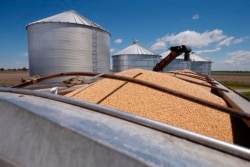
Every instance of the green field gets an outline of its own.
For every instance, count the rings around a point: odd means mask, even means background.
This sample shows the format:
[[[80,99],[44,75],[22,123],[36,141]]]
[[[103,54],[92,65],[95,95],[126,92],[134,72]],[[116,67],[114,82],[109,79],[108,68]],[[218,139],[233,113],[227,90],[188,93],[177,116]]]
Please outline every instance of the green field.
[[[212,78],[213,78],[221,83],[234,90],[238,92],[249,99],[250,99],[250,72],[222,72],[214,71],[216,72],[212,72]]]

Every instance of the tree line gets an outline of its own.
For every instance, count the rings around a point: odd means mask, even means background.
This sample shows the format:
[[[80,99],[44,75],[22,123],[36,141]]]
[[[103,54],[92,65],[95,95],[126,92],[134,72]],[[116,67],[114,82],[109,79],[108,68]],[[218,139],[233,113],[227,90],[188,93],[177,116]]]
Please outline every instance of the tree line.
[[[8,69],[0,68],[0,71],[27,71],[29,69],[25,67],[22,68],[18,68]]]

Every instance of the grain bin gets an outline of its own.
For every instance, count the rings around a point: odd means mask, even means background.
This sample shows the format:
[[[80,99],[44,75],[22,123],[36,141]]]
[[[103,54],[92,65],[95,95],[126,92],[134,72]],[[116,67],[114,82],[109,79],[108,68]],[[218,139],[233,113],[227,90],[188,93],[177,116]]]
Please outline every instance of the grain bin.
[[[26,28],[28,35],[28,43],[29,63],[30,75],[46,76],[52,74],[64,72],[80,71],[99,72],[108,72],[110,69],[110,33],[101,27],[74,11],[70,10],[44,19],[33,22],[27,25]]]
[[[189,69],[195,72],[210,76],[211,74],[211,65],[212,61],[209,60],[204,58],[196,53],[195,52],[191,52],[190,55],[190,61],[184,61],[184,56],[183,54],[179,56],[164,68],[163,71],[174,71],[178,70]],[[164,57],[169,54],[169,51],[162,53],[161,55]]]
[[[113,71],[116,72],[124,71],[124,70],[136,68],[144,69],[148,70],[152,70],[156,63],[160,61],[160,58],[161,56],[154,52],[148,49],[141,45],[138,41],[134,41],[133,44],[127,47],[116,54],[112,56],[113,67]]]

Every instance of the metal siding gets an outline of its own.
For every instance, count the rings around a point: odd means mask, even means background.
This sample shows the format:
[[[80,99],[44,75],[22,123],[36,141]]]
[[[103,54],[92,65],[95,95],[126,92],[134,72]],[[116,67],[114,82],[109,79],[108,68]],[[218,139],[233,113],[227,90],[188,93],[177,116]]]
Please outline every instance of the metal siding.
[[[188,62],[184,61],[185,60],[176,59],[174,60],[163,69],[163,71],[172,71],[179,70],[188,69],[189,65],[188,67]]]
[[[174,71],[178,70],[189,69],[195,72],[200,73],[207,75],[211,75],[211,62],[209,61],[187,61],[189,62],[182,60],[184,59],[175,59],[162,70],[165,71]]]
[[[110,35],[108,33],[104,33],[99,31],[98,33],[97,31],[97,72],[109,72],[110,70]]]
[[[156,63],[157,62],[159,62],[160,58],[160,56],[156,55],[138,55],[134,54],[136,55],[117,55],[113,56],[113,70],[114,72],[118,72],[129,69],[137,68],[149,70],[152,70]]]
[[[74,24],[60,23],[42,23],[31,25],[27,28],[28,34],[29,60],[30,75],[37,75],[44,76],[56,73],[64,72],[77,71],[93,71],[92,46],[93,41],[92,36],[93,29]],[[109,50],[109,45],[105,44],[107,45],[101,46],[97,54],[106,56],[110,54],[105,50]],[[104,42],[102,37],[98,43],[109,43],[109,34],[103,31],[97,33],[100,34],[105,34],[102,36],[107,36]],[[103,66],[109,66],[109,63],[104,64],[102,61]],[[102,53],[103,50],[106,53]]]
[[[207,75],[211,75],[211,62],[192,62],[191,66],[191,70],[193,70],[193,71]]]

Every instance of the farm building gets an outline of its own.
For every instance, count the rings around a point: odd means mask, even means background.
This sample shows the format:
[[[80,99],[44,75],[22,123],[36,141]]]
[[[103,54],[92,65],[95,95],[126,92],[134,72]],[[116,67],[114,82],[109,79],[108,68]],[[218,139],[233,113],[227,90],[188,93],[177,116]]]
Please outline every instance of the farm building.
[[[195,52],[191,52],[190,55],[190,61],[184,61],[184,56],[183,54],[179,56],[175,59],[162,70],[165,71],[173,71],[187,69],[191,70],[195,72],[207,75],[211,75],[211,65],[212,61],[208,60],[209,59],[204,58],[196,53]],[[168,51],[161,54],[163,59],[167,54],[168,56],[169,52],[170,51]]]
[[[27,25],[26,28],[28,35],[28,44],[29,62],[30,76],[34,75],[45,76],[56,73],[76,71],[103,72],[108,72],[110,69],[110,33],[97,24],[78,14],[77,12],[71,10],[56,15],[33,22]]]
[[[160,61],[160,58],[161,56],[154,52],[148,49],[141,45],[138,41],[134,41],[132,45],[129,46],[112,56],[113,66],[113,70],[114,72],[118,72],[123,71],[128,69],[139,68],[148,70],[152,70],[156,63]]]

